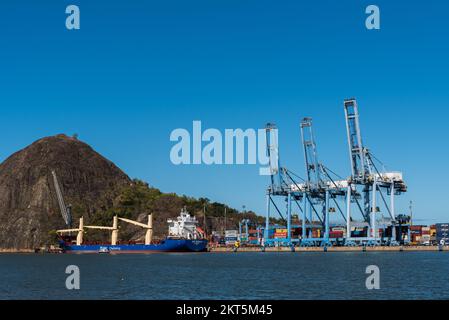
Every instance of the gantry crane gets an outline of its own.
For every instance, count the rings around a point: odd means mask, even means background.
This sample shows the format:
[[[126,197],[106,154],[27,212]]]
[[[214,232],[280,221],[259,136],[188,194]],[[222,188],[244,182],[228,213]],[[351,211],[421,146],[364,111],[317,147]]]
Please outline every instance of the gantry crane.
[[[300,202],[303,196],[304,187],[299,184],[293,176],[297,176],[295,174],[280,165],[278,138],[278,130],[276,125],[270,123],[266,125],[266,133],[267,153],[269,160],[271,185],[267,188],[266,199],[266,220],[264,234],[264,241],[265,245],[271,245],[276,242],[285,245],[290,245],[294,242],[299,240],[292,240],[291,234],[292,206],[292,202],[296,203],[300,211],[302,211],[300,204]],[[270,239],[269,236],[271,210],[273,206],[279,215],[287,224],[287,239]],[[275,197],[280,197],[286,200],[286,219],[274,200]]]
[[[347,135],[351,167],[351,175],[347,189],[347,244],[352,245],[357,242],[361,242],[370,245],[376,245],[380,244],[381,240],[379,236],[377,224],[377,216],[380,211],[378,205],[378,195],[383,202],[390,216],[391,235],[390,240],[390,244],[395,245],[397,240],[396,231],[395,196],[407,191],[407,187],[400,172],[387,172],[381,173],[376,166],[374,162],[374,157],[370,151],[363,144],[360,126],[358,106],[356,99],[346,99],[344,105],[347,131]],[[358,204],[357,205],[363,217],[364,222],[360,225],[368,227],[368,232],[366,237],[355,238],[351,237],[351,231],[353,223],[352,214],[352,203]],[[390,197],[390,204],[388,204],[383,193],[385,190]],[[358,200],[363,200],[363,207]]]
[[[333,179],[328,169],[319,162],[317,149],[314,135],[312,118],[304,118],[301,122],[301,136],[304,154],[305,168],[307,180],[305,184],[305,189],[303,201],[302,240],[301,245],[306,246],[314,246],[318,244],[322,246],[328,246],[332,245],[329,237],[330,233],[330,214],[336,212],[336,208],[329,205],[332,199],[345,220],[343,212],[338,204],[337,199],[346,196],[346,191],[344,187],[347,183],[346,181]],[[313,213],[315,213],[324,231],[323,237],[312,237],[313,221]]]
[[[400,172],[381,172],[376,165],[374,160],[378,161],[370,151],[363,145],[360,127],[358,107],[355,99],[347,99],[344,103],[349,151],[351,166],[351,176],[347,180],[340,177],[319,162],[311,118],[304,118],[301,124],[301,131],[307,178],[304,180],[280,165],[277,127],[273,124],[268,124],[266,128],[267,150],[270,166],[271,183],[267,191],[267,201],[266,222],[264,235],[265,243],[270,244],[269,234],[271,207],[275,208],[283,220],[287,221],[288,236],[284,243],[292,244],[291,233],[291,214],[293,201],[297,204],[302,214],[302,245],[332,245],[329,238],[330,224],[330,213],[340,212],[346,224],[346,237],[345,242],[348,246],[357,244],[376,245],[383,243],[378,231],[378,214],[382,213],[378,205],[382,202],[389,215],[388,219],[383,219],[382,224],[391,228],[389,233],[387,243],[391,245],[397,244],[397,231],[403,232],[402,227],[406,227],[410,222],[402,216],[396,216],[395,209],[395,197],[407,191],[407,187]],[[286,220],[274,201],[274,197],[280,197],[285,198],[286,206]],[[325,230],[323,237],[315,238],[311,235],[314,223]],[[366,235],[360,236],[353,236],[352,227],[361,227],[368,230]],[[361,214],[363,221],[356,221],[353,216],[352,207],[356,205]],[[345,200],[346,213],[344,213],[340,204],[340,200]],[[295,182],[298,177],[303,183]],[[314,214],[319,221],[314,222]],[[331,207],[332,200],[336,207]],[[386,196],[390,197],[389,204]],[[302,202],[301,206],[298,201]]]

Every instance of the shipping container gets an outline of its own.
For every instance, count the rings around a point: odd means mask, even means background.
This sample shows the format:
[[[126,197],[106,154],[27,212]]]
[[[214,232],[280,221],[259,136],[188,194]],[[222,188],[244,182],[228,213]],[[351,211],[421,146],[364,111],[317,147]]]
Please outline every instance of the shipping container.
[[[445,223],[446,224],[437,224],[436,227],[437,232],[438,232],[447,231],[445,232],[449,231],[449,224]]]
[[[277,239],[285,239],[287,238],[287,234],[285,233],[275,233],[274,238]]]
[[[367,235],[367,231],[366,229],[364,230],[356,230],[352,232],[351,231],[351,236],[354,237],[366,237]]]
[[[329,237],[333,239],[338,238],[343,238],[344,236],[344,232],[340,231],[333,231],[329,233]]]
[[[449,224],[445,223],[446,224],[437,224],[436,227],[436,241],[438,245],[449,245]]]
[[[284,234],[288,233],[288,230],[283,228],[284,229],[277,229],[276,228],[275,233],[286,233]]]

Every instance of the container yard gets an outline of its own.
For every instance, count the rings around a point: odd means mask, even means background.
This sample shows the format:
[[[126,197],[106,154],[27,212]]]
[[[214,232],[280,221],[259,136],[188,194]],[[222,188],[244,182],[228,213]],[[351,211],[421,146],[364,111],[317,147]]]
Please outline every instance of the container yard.
[[[385,230],[379,228],[379,237],[381,245],[375,246],[362,245],[358,246],[345,246],[345,240],[347,237],[345,226],[334,226],[330,228],[329,237],[332,246],[301,246],[302,236],[301,222],[299,225],[292,225],[290,238],[293,239],[291,245],[286,245],[286,239],[288,239],[288,228],[277,225],[272,226],[268,232],[271,241],[269,241],[270,245],[265,245],[264,232],[263,226],[253,230],[249,229],[250,237],[248,238],[246,234],[238,233],[237,230],[228,230],[225,237],[216,232],[211,239],[210,248],[210,252],[236,252],[236,243],[238,243],[238,252],[289,252],[293,251],[298,252],[346,252],[369,251],[449,251],[449,223],[445,224],[438,224],[429,226],[423,225],[412,225],[410,228],[411,241],[406,241],[401,245],[387,245],[389,235],[385,234]],[[367,231],[354,228],[351,234],[352,237],[356,236],[365,237]],[[312,237],[319,238],[323,232],[321,228],[317,228],[312,231]]]

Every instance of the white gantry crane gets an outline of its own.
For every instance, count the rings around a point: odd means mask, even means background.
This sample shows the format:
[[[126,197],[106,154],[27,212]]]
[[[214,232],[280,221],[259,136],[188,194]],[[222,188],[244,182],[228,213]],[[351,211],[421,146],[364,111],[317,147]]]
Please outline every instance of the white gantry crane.
[[[311,118],[304,118],[301,123],[301,132],[306,172],[306,179],[301,178],[289,170],[280,165],[277,127],[273,124],[267,124],[266,129],[267,153],[269,159],[271,183],[267,191],[267,202],[264,238],[266,245],[279,244],[294,244],[298,239],[291,239],[291,214],[293,201],[302,213],[302,228],[301,245],[308,246],[320,245],[325,246],[332,245],[334,240],[330,238],[330,227],[331,213],[340,213],[346,224],[345,244],[349,246],[356,245],[378,245],[383,244],[396,245],[400,242],[405,242],[405,231],[409,230],[411,218],[405,215],[397,215],[395,207],[395,197],[407,191],[407,187],[405,183],[401,172],[388,172],[376,166],[377,158],[363,145],[360,127],[358,107],[355,99],[346,99],[344,103],[344,107],[351,167],[351,176],[347,179],[342,178],[319,162]],[[271,239],[269,235],[271,212],[273,207],[287,226],[288,234],[287,239]],[[279,197],[286,202],[286,210],[285,219],[274,199]],[[363,219],[355,220],[353,207],[357,208]],[[322,235],[313,236],[313,230],[323,230]],[[378,233],[380,228],[384,229],[382,234]],[[298,177],[301,183],[295,182]],[[389,214],[384,216],[385,211]],[[408,236],[410,240],[410,230]],[[346,213],[344,208],[346,204]]]
[[[330,238],[330,223],[331,213],[336,213],[337,209],[345,220],[345,216],[338,203],[338,199],[344,198],[346,194],[346,189],[347,181],[334,179],[330,174],[329,169],[319,162],[315,138],[314,135],[312,118],[307,117],[302,120],[300,125],[307,181],[305,183],[303,203],[302,234],[301,246],[313,246],[320,245],[325,247],[333,245]],[[324,229],[324,233],[318,237],[313,237],[312,229]],[[316,226],[313,220],[314,213],[315,213],[320,225]],[[331,207],[331,201],[335,206],[337,207]]]
[[[304,184],[297,183],[296,178],[304,180],[286,168],[281,167],[280,163],[278,137],[278,130],[275,124],[270,123],[266,125],[266,145],[270,168],[270,185],[267,190],[266,197],[266,219],[264,233],[264,245],[269,246],[275,244],[290,245],[295,242],[299,242],[299,239],[292,239],[291,235],[292,223],[292,213],[293,203],[296,203],[298,209],[302,212],[303,210],[300,204],[304,195]],[[287,237],[284,239],[273,239],[269,237],[270,223],[270,219],[272,216],[272,208],[274,208],[283,221],[287,224]],[[286,202],[285,217],[282,213],[282,208],[276,203],[275,198],[281,198]]]
[[[383,172],[379,171],[374,162],[374,157],[370,151],[363,144],[360,127],[358,106],[356,99],[348,99],[344,101],[344,106],[346,121],[347,135],[351,166],[351,175],[347,189],[347,244],[351,245],[363,243],[370,245],[377,245],[381,243],[381,239],[378,229],[378,221],[380,221],[378,215],[381,213],[379,205],[382,201],[389,215],[389,219],[383,221],[384,227],[391,227],[391,231],[389,235],[390,240],[390,244],[394,245],[397,241],[397,219],[395,211],[395,196],[407,191],[407,187],[400,172]],[[367,234],[357,237],[351,237],[352,227],[362,227],[367,228]],[[352,206],[355,203],[363,218],[363,222],[355,222],[352,217]],[[384,195],[385,191],[390,197],[389,204]],[[359,200],[364,201],[361,204]]]

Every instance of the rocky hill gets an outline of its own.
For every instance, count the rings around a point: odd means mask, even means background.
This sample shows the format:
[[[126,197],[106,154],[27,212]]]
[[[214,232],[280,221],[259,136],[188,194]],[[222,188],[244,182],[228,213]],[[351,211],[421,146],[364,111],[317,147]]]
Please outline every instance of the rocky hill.
[[[120,193],[123,187],[130,185],[131,179],[112,163],[97,153],[88,145],[76,139],[63,135],[59,135],[41,139],[24,149],[12,155],[0,165],[0,248],[32,248],[37,247],[49,241],[50,231],[65,227],[64,222],[60,213],[51,171],[55,171],[67,202],[72,204],[77,214],[82,213],[88,219],[113,206],[113,201]]]
[[[143,182],[138,180],[132,180],[114,164],[93,150],[89,145],[74,138],[63,135],[59,135],[41,139],[11,156],[0,165],[0,249],[31,249],[55,243],[55,230],[66,227],[60,212],[53,180],[52,171],[56,172],[66,203],[72,205],[74,226],[78,224],[79,217],[83,216],[87,224],[110,226],[114,214],[144,222],[149,212],[154,214],[155,237],[163,237],[167,231],[166,219],[176,217],[183,206],[187,206],[188,210],[197,216],[203,227],[209,230],[224,230],[224,210],[228,212],[226,224],[228,228],[235,228],[242,217],[248,217],[261,222],[261,218],[250,212],[243,214],[220,203],[212,203],[207,199],[198,199],[172,194],[165,194]],[[125,224],[120,230],[120,240],[140,240],[143,234],[141,229]],[[99,231],[89,231],[85,238],[91,241],[107,241],[110,234]],[[203,215],[204,207],[207,214],[205,220]]]

